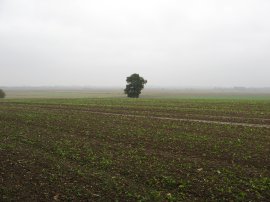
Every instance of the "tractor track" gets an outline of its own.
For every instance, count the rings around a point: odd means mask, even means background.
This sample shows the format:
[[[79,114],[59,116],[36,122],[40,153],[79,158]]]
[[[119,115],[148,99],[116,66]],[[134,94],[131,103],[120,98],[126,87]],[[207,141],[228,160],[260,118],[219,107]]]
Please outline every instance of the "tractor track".
[[[154,119],[159,120],[168,120],[172,121],[191,122],[199,123],[214,124],[227,125],[242,126],[246,127],[263,128],[270,128],[270,125],[267,124],[251,123],[236,122],[226,121],[209,120],[201,119],[183,118],[167,117],[163,116],[147,115],[129,114],[113,112],[96,111],[89,109],[76,108],[72,108],[68,106],[60,106],[56,107],[53,105],[46,106],[42,105],[29,105],[34,109],[41,109],[58,110],[65,111],[63,110],[85,112],[96,114],[127,117],[142,118]],[[243,118],[245,119],[256,120],[269,121],[270,119],[266,119],[262,118],[263,119],[257,118]],[[206,115],[205,117],[226,118],[230,118],[227,116],[218,116]],[[240,119],[242,117],[229,117],[232,118],[238,118]],[[17,104],[15,105],[25,105],[23,104],[15,103]],[[6,103],[1,103],[4,104],[8,104]],[[25,107],[22,108],[25,109]]]

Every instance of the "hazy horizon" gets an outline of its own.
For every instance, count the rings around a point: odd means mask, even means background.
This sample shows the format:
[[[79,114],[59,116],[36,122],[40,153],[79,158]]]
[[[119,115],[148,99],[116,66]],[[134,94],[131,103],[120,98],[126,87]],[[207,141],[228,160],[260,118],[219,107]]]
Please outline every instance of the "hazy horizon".
[[[149,81],[146,87],[179,88],[199,87],[203,88],[246,87],[261,88],[270,87],[269,77],[270,73],[270,0],[235,0],[219,1],[209,0],[201,1],[197,0],[181,1],[172,0],[166,1],[162,0],[158,1],[151,0],[145,1],[108,0],[92,1],[83,0],[77,1],[51,0],[46,1],[36,0],[0,0],[0,86],[11,87],[57,86],[120,87],[125,86],[125,78],[133,73],[138,73]]]

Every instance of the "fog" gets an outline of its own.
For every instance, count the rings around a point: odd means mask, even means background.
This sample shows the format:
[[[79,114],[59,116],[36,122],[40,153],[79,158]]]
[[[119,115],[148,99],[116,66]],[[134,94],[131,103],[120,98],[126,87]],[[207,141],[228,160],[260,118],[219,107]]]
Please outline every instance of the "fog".
[[[270,87],[270,0],[182,0],[138,0],[134,1],[128,0],[72,0],[0,0],[0,86],[81,86],[114,87],[125,85],[125,78],[133,73],[138,73],[148,80],[148,86],[169,87],[231,87],[235,86],[254,87]]]

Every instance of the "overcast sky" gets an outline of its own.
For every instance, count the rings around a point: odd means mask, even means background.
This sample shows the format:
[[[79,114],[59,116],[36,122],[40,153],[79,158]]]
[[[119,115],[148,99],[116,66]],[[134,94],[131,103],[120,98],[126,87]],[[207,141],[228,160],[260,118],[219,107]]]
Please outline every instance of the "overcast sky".
[[[143,0],[0,0],[0,86],[51,86],[55,85],[98,86],[125,86],[125,77],[133,73],[138,73],[149,81],[149,86],[175,87],[189,87],[193,86],[210,87],[228,87],[235,86],[258,87],[270,87],[270,0]]]

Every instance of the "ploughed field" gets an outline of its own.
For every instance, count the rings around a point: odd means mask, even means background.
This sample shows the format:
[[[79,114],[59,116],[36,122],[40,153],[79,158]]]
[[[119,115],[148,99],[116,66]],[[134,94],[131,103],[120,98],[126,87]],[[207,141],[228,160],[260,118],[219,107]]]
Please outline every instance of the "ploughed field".
[[[17,99],[4,100],[0,101],[0,201],[7,201],[50,201],[54,200],[117,201],[222,201],[230,200],[265,201],[270,199],[270,100],[196,99],[140,99],[110,98],[92,99]]]

